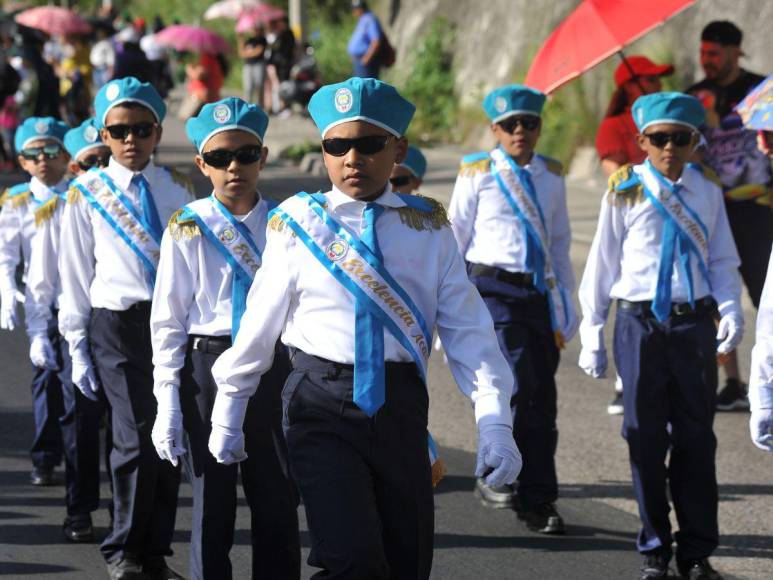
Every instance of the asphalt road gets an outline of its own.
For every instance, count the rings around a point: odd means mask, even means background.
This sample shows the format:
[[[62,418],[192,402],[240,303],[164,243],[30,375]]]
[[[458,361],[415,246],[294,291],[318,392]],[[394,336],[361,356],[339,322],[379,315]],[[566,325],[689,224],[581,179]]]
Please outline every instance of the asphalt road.
[[[510,511],[492,511],[481,506],[471,492],[476,438],[470,405],[456,388],[440,357],[432,357],[430,373],[430,427],[449,466],[449,474],[436,489],[436,529],[433,579],[570,579],[633,578],[641,560],[633,547],[639,521],[631,487],[626,448],[620,434],[621,418],[606,415],[606,404],[612,392],[611,382],[588,379],[576,366],[579,346],[575,339],[564,352],[558,374],[560,436],[557,461],[562,496],[557,506],[567,521],[568,533],[563,537],[545,537],[529,533]],[[63,487],[37,488],[28,485],[30,463],[27,451],[32,433],[29,386],[31,374],[25,335],[20,331],[0,333],[0,575],[11,578],[94,579],[107,577],[96,545],[68,545],[59,529],[64,516]],[[757,451],[748,440],[747,413],[730,413],[717,416],[721,544],[713,561],[726,578],[773,579],[773,456]],[[571,255],[579,278],[584,264],[603,188],[596,184],[569,183],[569,204],[575,239]],[[274,154],[261,179],[264,194],[282,197],[298,191],[325,188],[325,181],[278,162]],[[422,190],[445,201],[449,197],[460,150],[446,148],[429,151],[430,170]],[[192,149],[184,138],[181,124],[171,119],[165,124],[165,142],[159,152],[160,162],[178,165],[195,177],[191,161]],[[191,515],[190,488],[183,482],[171,565],[186,575]],[[316,136],[308,121],[272,121],[267,141],[274,153],[287,144]],[[233,557],[235,578],[249,578],[249,521],[245,502],[241,499]],[[105,508],[94,514],[98,536],[104,536],[108,520]],[[742,363],[747,369],[752,338],[750,331],[741,349]],[[0,186],[16,182],[21,176],[1,175]],[[305,558],[308,553],[308,534],[304,531],[301,539]],[[205,182],[197,178],[201,195],[208,193]],[[753,328],[753,313],[748,311],[747,328]],[[103,480],[103,505],[110,493]],[[306,566],[302,576],[307,579],[314,571]]]

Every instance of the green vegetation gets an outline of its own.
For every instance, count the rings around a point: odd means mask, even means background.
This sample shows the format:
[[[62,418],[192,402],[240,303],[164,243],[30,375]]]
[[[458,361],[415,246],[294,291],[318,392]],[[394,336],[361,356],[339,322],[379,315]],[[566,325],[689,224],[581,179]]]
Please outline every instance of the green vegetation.
[[[279,158],[289,160],[296,164],[300,162],[307,153],[322,153],[321,143],[318,141],[307,140],[302,142],[291,145],[282,150],[279,155]]]
[[[348,41],[354,29],[355,22],[352,16],[347,13],[338,17],[333,16],[337,13],[328,14],[322,11],[312,11],[309,20],[311,33],[309,37],[312,45],[315,50],[314,56],[317,62],[319,72],[324,83],[338,83],[352,76],[352,63],[347,51]]]

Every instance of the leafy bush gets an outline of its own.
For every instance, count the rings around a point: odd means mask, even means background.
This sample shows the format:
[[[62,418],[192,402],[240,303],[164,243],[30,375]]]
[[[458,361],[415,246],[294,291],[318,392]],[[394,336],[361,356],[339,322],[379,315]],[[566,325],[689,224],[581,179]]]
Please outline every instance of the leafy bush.
[[[281,151],[279,155],[281,159],[286,159],[298,164],[307,153],[321,153],[322,151],[321,145],[319,141],[314,141],[309,140],[291,145]]]
[[[347,45],[356,24],[353,18],[349,15],[344,15],[338,20],[334,20],[320,11],[312,11],[310,19],[310,41],[315,50],[314,54],[322,80],[326,84],[341,82],[352,76],[352,63],[347,51]]]

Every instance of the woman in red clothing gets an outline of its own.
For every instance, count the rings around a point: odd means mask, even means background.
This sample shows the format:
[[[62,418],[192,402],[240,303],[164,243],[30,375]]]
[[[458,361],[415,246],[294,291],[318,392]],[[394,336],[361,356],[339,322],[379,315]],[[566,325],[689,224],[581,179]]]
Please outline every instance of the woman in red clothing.
[[[220,95],[224,81],[224,72],[217,55],[202,53],[198,62],[186,65],[186,71],[188,95],[180,106],[178,116],[182,121],[196,115],[204,104],[220,100]]]
[[[626,62],[621,62],[614,73],[616,89],[612,96],[604,119],[599,127],[596,138],[596,147],[604,173],[609,176],[621,166],[627,163],[637,164],[643,162],[646,155],[639,147],[635,137],[638,132],[630,113],[631,106],[638,96],[661,91],[661,77],[670,75],[675,71],[671,64],[657,65],[645,56],[637,56],[626,57]]]

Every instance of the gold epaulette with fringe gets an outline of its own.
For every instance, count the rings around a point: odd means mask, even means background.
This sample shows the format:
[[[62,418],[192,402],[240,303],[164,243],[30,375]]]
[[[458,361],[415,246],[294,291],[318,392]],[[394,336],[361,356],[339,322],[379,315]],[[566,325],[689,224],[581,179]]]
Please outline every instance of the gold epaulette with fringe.
[[[4,205],[8,205],[11,207],[17,208],[29,203],[32,194],[29,190],[24,192],[13,196],[9,195],[4,202]]]
[[[622,166],[609,177],[608,184],[609,193],[608,200],[612,205],[633,205],[640,202],[644,199],[644,192],[642,184],[638,180],[626,185],[634,177],[633,166],[628,164]]]
[[[490,172],[491,159],[487,157],[483,158],[475,158],[474,160],[466,161],[464,157],[460,163],[459,176],[470,177]]]
[[[431,208],[428,212],[409,207],[404,207],[396,208],[400,216],[402,223],[413,229],[420,231],[429,230],[438,230],[450,224],[446,210],[442,204],[435,199],[418,194],[412,194],[426,201]]]
[[[283,233],[290,232],[295,237],[295,233],[278,214],[274,214],[268,221],[267,228],[272,231],[279,233]]]
[[[0,196],[0,209],[8,198],[8,189],[5,189]]]
[[[34,211],[34,219],[36,227],[38,227],[43,223],[51,219],[55,214],[59,197],[55,195],[49,200],[43,204]]]
[[[564,168],[562,163],[556,159],[544,156],[542,156],[547,170],[548,171],[559,177],[564,177]]]
[[[170,234],[174,240],[179,241],[185,239],[191,239],[201,235],[201,230],[198,224],[192,219],[180,219],[185,209],[178,209],[171,217],[168,223],[168,227]]]
[[[180,186],[184,188],[190,193],[195,196],[195,189],[192,181],[190,177],[181,172],[177,169],[172,167],[166,167],[167,171],[168,171],[173,182]]]
[[[68,189],[67,196],[67,204],[75,204],[79,202],[82,198],[82,194],[80,190],[76,186],[72,186]]]

